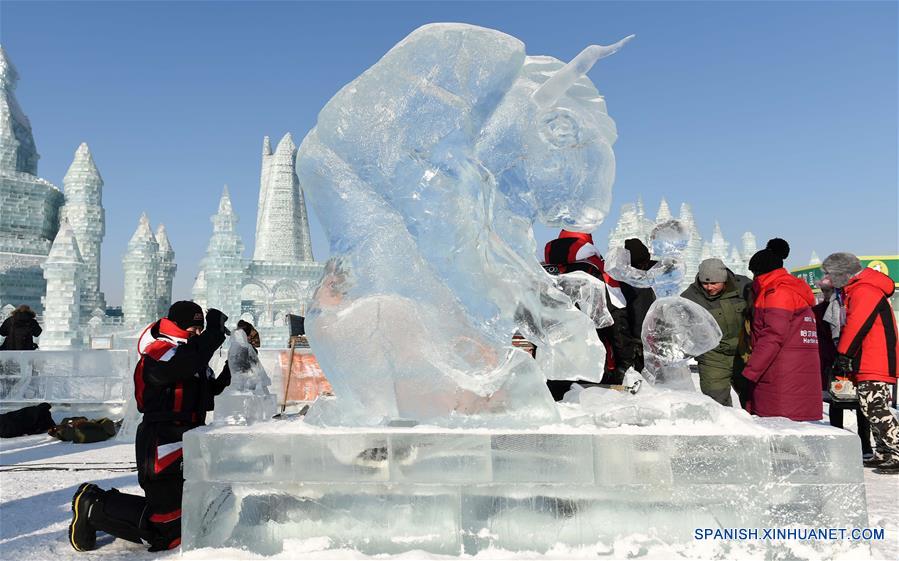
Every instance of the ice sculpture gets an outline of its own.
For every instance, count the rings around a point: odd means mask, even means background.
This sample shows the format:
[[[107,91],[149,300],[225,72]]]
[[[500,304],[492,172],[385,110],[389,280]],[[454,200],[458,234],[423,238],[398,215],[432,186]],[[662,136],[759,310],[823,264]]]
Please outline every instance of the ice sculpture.
[[[671,219],[658,224],[653,229],[650,235],[650,248],[657,263],[647,270],[641,270],[631,265],[630,252],[622,247],[617,247],[609,251],[606,261],[606,272],[618,281],[625,282],[636,287],[652,287],[658,297],[673,296],[679,292],[679,288],[684,276],[686,267],[681,254],[689,242],[691,233],[677,220]]]
[[[642,330],[645,365],[643,376],[650,382],[663,384],[672,389],[694,390],[688,364],[689,359],[709,351],[718,345],[722,336],[720,328],[712,315],[698,304],[681,297],[661,297],[651,305],[644,320]]]
[[[232,378],[231,383],[216,400],[214,418],[216,423],[237,424],[250,424],[271,418],[277,406],[276,399],[269,390],[271,380],[262,366],[255,348],[249,343],[246,332],[241,329],[237,329],[232,332],[228,354],[228,364]]]
[[[307,314],[307,332],[320,364],[333,385],[337,400],[315,404],[308,418],[323,423],[377,424],[400,418],[444,424],[546,422],[558,418],[543,378],[598,378],[603,352],[592,320],[576,309],[536,262],[532,225],[536,220],[553,227],[590,231],[600,224],[609,210],[614,172],[615,123],[606,112],[605,102],[586,74],[597,60],[616,52],[627,39],[608,47],[590,46],[567,64],[548,56],[526,56],[522,42],[498,31],[461,24],[430,24],[413,32],[362,75],[339,91],[320,112],[317,126],[305,137],[298,155],[298,175],[329,236],[332,258]],[[566,350],[565,361],[550,360],[544,365],[565,371],[547,372],[509,342],[517,330],[548,354],[559,354],[559,341],[579,341]]]
[[[262,555],[289,554],[286,548],[351,549],[367,555],[452,555],[525,557],[583,547],[576,557],[594,557],[624,542],[634,552],[661,542],[695,547],[695,528],[866,527],[860,444],[854,435],[829,427],[776,420],[752,422],[744,412],[721,407],[706,396],[655,386],[633,397],[599,389],[586,391],[581,409],[551,403],[542,378],[546,369],[567,368],[577,376],[600,369],[594,328],[607,320],[596,298],[597,286],[572,276],[555,285],[533,259],[532,221],[592,228],[606,212],[611,181],[614,127],[591,83],[582,76],[589,58],[609,51],[590,47],[568,66],[547,57],[525,57],[522,43],[502,33],[465,25],[438,24],[416,30],[330,102],[299,151],[299,176],[330,237],[332,255],[307,317],[307,333],[339,399],[319,399],[304,421],[201,427],[184,436],[183,548],[234,547]],[[707,351],[717,326],[680,299],[662,298],[651,311],[645,337],[657,380],[678,372],[686,355]],[[549,352],[580,341],[567,362],[539,363],[507,346],[515,328]]]

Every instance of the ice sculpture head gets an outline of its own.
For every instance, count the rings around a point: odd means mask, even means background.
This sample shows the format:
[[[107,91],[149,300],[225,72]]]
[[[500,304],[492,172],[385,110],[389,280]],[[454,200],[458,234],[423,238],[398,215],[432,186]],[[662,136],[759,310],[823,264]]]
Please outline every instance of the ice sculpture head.
[[[590,45],[567,64],[549,56],[531,56],[526,58],[519,77],[486,126],[477,148],[481,158],[493,174],[500,189],[532,220],[551,226],[581,231],[594,230],[609,212],[615,172],[615,161],[612,147],[617,137],[616,125],[607,112],[604,100],[585,73],[600,59],[613,53],[634,36],[630,36],[611,46]]]

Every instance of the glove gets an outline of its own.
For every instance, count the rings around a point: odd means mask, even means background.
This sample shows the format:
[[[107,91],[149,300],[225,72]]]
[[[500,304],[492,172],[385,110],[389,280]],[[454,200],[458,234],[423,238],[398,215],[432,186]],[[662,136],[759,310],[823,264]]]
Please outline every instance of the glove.
[[[213,332],[222,333],[225,335],[230,335],[230,331],[225,326],[225,322],[227,321],[228,317],[219,310],[214,308],[209,308],[205,316],[206,324],[206,330]]]
[[[833,367],[833,375],[840,377],[847,377],[854,372],[853,361],[850,356],[843,354],[837,354]]]
[[[215,380],[218,391],[217,393],[219,393],[225,388],[229,386],[231,382],[231,373],[230,368],[227,361],[221,372]]]

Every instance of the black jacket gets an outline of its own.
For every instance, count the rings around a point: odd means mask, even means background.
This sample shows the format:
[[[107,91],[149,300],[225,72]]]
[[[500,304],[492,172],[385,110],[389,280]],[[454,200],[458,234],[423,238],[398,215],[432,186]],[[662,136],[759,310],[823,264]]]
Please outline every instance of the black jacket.
[[[142,335],[138,344],[141,357],[134,372],[135,395],[139,411],[143,413],[145,422],[183,421],[191,424],[202,425],[207,411],[213,410],[213,396],[220,394],[230,381],[230,372],[225,368],[217,379],[207,364],[224,340],[224,334],[213,330],[207,330],[200,335],[192,337],[168,319],[162,319],[151,326]]]
[[[32,338],[40,336],[42,329],[36,320],[34,312],[27,312],[15,311],[12,316],[6,319],[0,326],[0,334],[6,338],[0,346],[0,350],[35,350],[37,347]]]

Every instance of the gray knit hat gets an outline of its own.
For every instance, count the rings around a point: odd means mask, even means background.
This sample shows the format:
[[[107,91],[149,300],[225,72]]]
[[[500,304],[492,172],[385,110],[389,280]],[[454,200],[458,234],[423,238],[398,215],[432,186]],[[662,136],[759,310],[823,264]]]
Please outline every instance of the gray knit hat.
[[[863,269],[860,260],[853,254],[845,252],[838,252],[830,255],[822,262],[822,269],[830,278],[835,288],[841,288],[845,286],[853,276]]]
[[[726,282],[728,279],[728,271],[724,263],[719,258],[710,258],[701,262],[698,271],[697,278],[700,283],[713,283]]]

